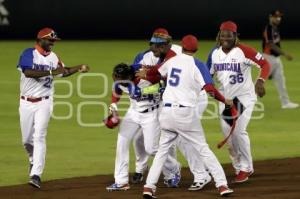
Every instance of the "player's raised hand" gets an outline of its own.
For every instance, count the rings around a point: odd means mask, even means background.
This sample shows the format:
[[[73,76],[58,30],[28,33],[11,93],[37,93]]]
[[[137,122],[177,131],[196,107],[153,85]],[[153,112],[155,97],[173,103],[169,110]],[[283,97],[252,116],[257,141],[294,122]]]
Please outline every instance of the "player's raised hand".
[[[85,64],[82,64],[79,69],[78,72],[82,73],[86,73],[87,72],[90,70],[89,66]]]
[[[263,97],[266,93],[264,86],[264,81],[262,79],[258,79],[256,82],[255,86],[255,90],[256,94],[260,97]]]

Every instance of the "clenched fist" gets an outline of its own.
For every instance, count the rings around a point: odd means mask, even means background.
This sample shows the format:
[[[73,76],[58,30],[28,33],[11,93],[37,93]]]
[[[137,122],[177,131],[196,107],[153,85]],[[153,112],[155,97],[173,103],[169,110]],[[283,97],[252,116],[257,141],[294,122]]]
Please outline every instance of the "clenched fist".
[[[78,72],[83,73],[90,71],[89,70],[89,66],[84,64],[82,64],[79,69]]]

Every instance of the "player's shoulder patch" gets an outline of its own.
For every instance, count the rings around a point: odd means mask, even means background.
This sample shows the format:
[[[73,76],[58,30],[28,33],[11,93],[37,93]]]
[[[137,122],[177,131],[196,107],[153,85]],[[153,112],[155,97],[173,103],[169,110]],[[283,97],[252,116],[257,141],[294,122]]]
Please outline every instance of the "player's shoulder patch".
[[[249,59],[253,61],[258,64],[262,62],[261,61],[265,60],[264,59],[262,54],[254,49],[254,48],[248,46],[244,44],[241,44],[237,46],[243,51],[243,52],[245,56],[245,58]]]

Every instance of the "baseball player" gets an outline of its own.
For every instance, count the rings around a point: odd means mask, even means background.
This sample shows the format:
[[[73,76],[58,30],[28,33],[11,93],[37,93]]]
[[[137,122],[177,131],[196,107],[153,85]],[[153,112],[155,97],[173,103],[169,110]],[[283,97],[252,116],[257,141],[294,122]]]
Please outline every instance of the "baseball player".
[[[131,141],[138,131],[142,129],[145,150],[148,155],[154,155],[157,151],[160,132],[160,128],[157,117],[160,98],[160,95],[157,96],[153,95],[141,95],[141,89],[159,81],[160,77],[154,77],[148,81],[137,78],[135,78],[135,71],[139,70],[141,64],[129,66],[121,63],[115,66],[113,71],[114,87],[112,99],[112,104],[110,105],[110,109],[117,112],[117,102],[119,101],[121,93],[128,93],[130,97],[130,106],[121,123],[118,135],[116,154],[115,169],[114,175],[115,179],[115,183],[105,188],[109,191],[113,191],[126,190],[130,189],[128,181],[129,157],[129,149]],[[167,168],[174,173],[180,173],[180,166],[176,159],[169,156],[167,165],[173,166],[171,168]]]
[[[235,182],[239,183],[247,181],[250,175],[254,172],[249,137],[246,129],[250,120],[253,109],[257,99],[256,92],[259,97],[263,97],[265,93],[264,83],[268,76],[270,70],[270,66],[263,56],[254,49],[240,43],[237,36],[237,25],[231,21],[222,22],[217,38],[217,47],[213,49],[208,58],[207,65],[210,69],[210,73],[216,76],[221,85],[220,90],[226,99],[232,99],[239,105],[238,111],[240,116],[236,119],[235,128],[229,141],[229,151],[236,174]],[[223,117],[221,120],[221,125],[224,135],[227,136],[233,124],[228,119]],[[254,65],[260,66],[260,74],[254,87],[251,75],[251,70]],[[225,105],[220,103],[219,108],[220,114],[226,115]]]
[[[136,156],[136,171],[132,178],[132,182],[138,183],[142,182],[143,174],[148,167],[148,164],[147,164],[149,156],[145,151],[143,146],[143,138],[142,134],[136,134],[134,141],[134,148]],[[165,57],[163,56],[159,57],[154,55],[151,49],[146,51],[147,52],[139,53],[134,60],[134,64],[141,64],[142,66],[146,66],[151,67],[163,61]],[[153,33],[152,37],[150,41],[150,46],[153,43],[166,42],[164,41],[171,42],[171,37],[166,29],[162,28],[157,28]],[[174,177],[164,166],[163,172],[164,176],[164,183],[169,187],[177,187],[180,181],[180,173],[176,173]],[[181,53],[181,47],[177,45],[172,45],[172,50],[175,56],[176,53]],[[176,150],[175,145],[169,151],[171,156],[176,159]],[[149,76],[150,79],[154,76]],[[167,167],[169,165],[164,165]]]
[[[217,187],[221,196],[230,195],[233,191],[228,188],[225,174],[220,164],[206,142],[202,126],[199,121],[199,115],[195,114],[195,110],[201,90],[204,89],[211,94],[213,94],[215,98],[229,106],[232,106],[232,100],[225,100],[223,96],[214,88],[212,84],[213,82],[205,64],[196,59],[192,56],[197,50],[197,38],[191,35],[187,35],[182,39],[183,53],[168,60],[158,69],[162,76],[167,76],[167,85],[164,93],[163,94],[163,102],[164,106],[161,111],[159,119],[162,131],[161,134],[158,151],[154,158],[153,163],[149,171],[145,187],[144,185],[143,197],[147,199],[155,198],[156,184],[159,178],[161,172],[162,166],[166,159],[169,148],[175,143],[179,136],[186,140],[186,144],[192,145],[193,153],[197,153],[205,163],[214,178]]]
[[[182,50],[181,46],[171,44],[171,37],[166,29],[162,28],[157,28],[154,32],[150,41],[150,46],[151,52],[146,55],[152,56],[151,61],[155,58],[159,58],[159,63],[163,63],[172,57],[176,55],[182,54]],[[202,160],[200,160],[197,154],[193,154],[190,148],[191,146],[183,143],[186,141],[179,136],[176,144],[179,148],[182,153],[189,163],[191,171],[194,176],[194,181],[188,190],[195,191],[201,189],[208,183],[212,180],[210,176],[206,171]],[[144,168],[141,172],[147,168],[147,158],[143,152],[142,147],[142,143],[141,138],[137,137],[137,140],[133,143],[135,143],[135,150],[137,158],[136,164],[136,168]],[[207,95],[205,91],[201,91],[199,97],[199,106],[197,106],[198,114],[200,117],[206,108],[208,101]],[[179,178],[175,178],[167,180],[166,181],[166,177],[164,183],[169,187],[177,187],[179,182]],[[150,70],[155,70],[156,72],[147,71],[149,77],[159,74],[157,69],[161,64],[151,67],[146,67]],[[174,144],[169,150],[169,154],[176,158],[176,148]],[[135,60],[144,65],[152,65],[143,60],[139,54]],[[133,177],[133,181],[141,179],[143,173],[139,173],[138,169]],[[144,71],[139,71],[137,75],[142,75]],[[161,49],[157,50],[155,46],[159,46]],[[162,170],[165,176],[165,169]],[[147,79],[147,74],[146,77],[140,76]],[[138,181],[141,182],[141,180]]]
[[[266,26],[263,33],[263,42],[262,40],[263,47],[264,57],[271,65],[270,77],[273,81],[275,85],[280,96],[281,104],[282,109],[291,109],[299,107],[299,104],[291,102],[288,95],[286,87],[285,79],[283,69],[283,65],[279,55],[285,56],[287,60],[292,60],[293,58],[292,56],[282,50],[280,44],[280,35],[279,26],[281,22],[282,16],[283,14],[277,10],[273,10],[269,16],[269,22]]]
[[[144,139],[141,129],[134,137],[133,142],[134,149],[136,158],[136,170],[132,177],[131,181],[133,184],[137,184],[142,182],[144,173],[148,168],[148,160],[150,156],[145,150]],[[158,58],[154,56],[152,50],[148,50],[140,53],[135,57],[133,65],[137,65],[138,64],[146,66],[151,66],[155,65],[159,62],[159,58]],[[165,183],[168,187],[172,187],[174,188],[178,187],[179,182],[181,177],[180,172],[173,174],[168,168],[173,166],[165,164],[163,169],[164,179],[164,185]],[[174,159],[177,159],[176,154],[176,149],[174,145],[170,150],[169,153]],[[160,90],[160,86],[157,87],[157,91],[156,93],[154,92],[150,94],[152,94],[161,95]],[[157,109],[160,110],[160,108]]]
[[[22,134],[22,142],[29,157],[30,167],[30,179],[29,184],[37,188],[41,188],[41,176],[43,172],[45,164],[46,146],[46,139],[48,123],[53,110],[53,95],[54,91],[53,84],[53,78],[56,76],[60,76],[64,77],[69,76],[77,72],[87,72],[90,68],[84,64],[72,67],[64,67],[64,64],[52,50],[54,43],[59,39],[53,29],[49,28],[44,28],[38,32],[36,44],[33,48],[28,48],[24,50],[20,57],[17,69],[21,72],[20,89],[20,104],[19,109],[21,130]]]

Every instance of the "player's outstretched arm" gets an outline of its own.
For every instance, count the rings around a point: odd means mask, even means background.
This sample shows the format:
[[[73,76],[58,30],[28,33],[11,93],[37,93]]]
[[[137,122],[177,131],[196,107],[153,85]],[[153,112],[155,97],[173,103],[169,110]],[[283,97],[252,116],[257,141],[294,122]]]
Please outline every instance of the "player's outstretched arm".
[[[55,70],[52,70],[46,71],[30,69],[25,69],[23,72],[26,77],[31,78],[38,78],[51,75],[57,75],[65,73],[65,68],[61,67],[59,67]]]
[[[289,61],[293,59],[293,57],[288,53],[284,51],[279,47],[272,42],[270,42],[268,43],[272,51],[273,51],[281,55],[285,56],[288,61],[289,59]]]
[[[206,84],[203,88],[207,93],[215,99],[219,101],[224,103],[226,105],[231,107],[233,104],[233,100],[229,99],[225,99],[223,95],[212,85],[214,84]]]
[[[65,77],[75,74],[77,72],[84,73],[89,71],[89,66],[85,64],[80,64],[82,65],[79,65],[71,67],[63,67],[65,68],[65,72],[63,73],[63,77]]]

